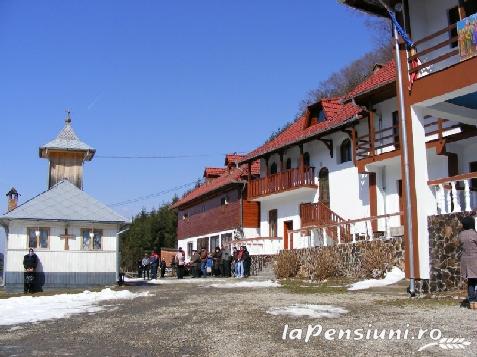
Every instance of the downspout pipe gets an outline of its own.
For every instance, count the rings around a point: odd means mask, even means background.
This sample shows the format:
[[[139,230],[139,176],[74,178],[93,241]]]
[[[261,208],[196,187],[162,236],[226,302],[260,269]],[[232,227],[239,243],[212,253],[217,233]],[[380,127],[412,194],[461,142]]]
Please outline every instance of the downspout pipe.
[[[404,171],[405,183],[404,188],[406,200],[405,214],[406,216],[406,230],[408,241],[409,255],[409,275],[410,283],[408,292],[411,296],[415,296],[415,278],[414,255],[413,228],[412,216],[411,193],[409,182],[410,182],[410,170],[407,131],[406,110],[404,102],[404,91],[402,73],[402,66],[400,54],[399,34],[396,26],[393,22],[393,31],[395,42],[395,56],[398,84],[398,92],[400,107],[400,119],[402,144],[402,160]],[[391,11],[383,0],[379,0],[381,4],[386,10]]]

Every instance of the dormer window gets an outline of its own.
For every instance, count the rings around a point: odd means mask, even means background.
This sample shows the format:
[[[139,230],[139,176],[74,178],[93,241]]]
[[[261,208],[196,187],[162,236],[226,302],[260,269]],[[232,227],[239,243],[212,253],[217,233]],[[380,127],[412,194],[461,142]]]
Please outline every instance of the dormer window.
[[[316,104],[314,105],[309,107],[309,116],[307,124],[307,128],[308,127],[312,125],[326,121],[326,115],[321,104]]]

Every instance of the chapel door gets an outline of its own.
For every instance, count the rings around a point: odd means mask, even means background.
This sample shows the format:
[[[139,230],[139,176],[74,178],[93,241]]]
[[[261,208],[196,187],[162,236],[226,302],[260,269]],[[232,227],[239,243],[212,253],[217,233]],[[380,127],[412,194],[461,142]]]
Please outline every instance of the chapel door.
[[[325,167],[320,170],[319,175],[319,201],[321,202],[328,207],[330,207],[330,202],[329,181],[329,173],[327,168]]]

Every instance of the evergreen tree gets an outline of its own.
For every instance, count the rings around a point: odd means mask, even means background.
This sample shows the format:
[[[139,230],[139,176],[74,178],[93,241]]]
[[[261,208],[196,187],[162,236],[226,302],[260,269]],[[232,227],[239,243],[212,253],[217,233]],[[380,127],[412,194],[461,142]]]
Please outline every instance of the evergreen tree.
[[[129,229],[120,235],[121,267],[122,271],[135,271],[137,261],[142,258],[145,252],[149,253],[154,249],[158,251],[162,248],[174,248],[176,244],[177,213],[170,208],[170,204],[164,204],[159,209],[148,212],[144,209],[134,218]],[[174,197],[173,202],[177,201],[178,197]]]

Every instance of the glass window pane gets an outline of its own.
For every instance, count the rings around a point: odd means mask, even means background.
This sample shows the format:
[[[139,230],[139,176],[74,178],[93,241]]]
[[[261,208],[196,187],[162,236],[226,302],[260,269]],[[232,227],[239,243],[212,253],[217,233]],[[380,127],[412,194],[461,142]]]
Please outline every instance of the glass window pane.
[[[44,249],[48,248],[48,229],[42,228],[41,230],[40,228],[39,246],[39,248],[43,248]]]
[[[28,230],[29,236],[29,248],[35,248],[37,247],[35,231],[34,229],[30,229]]]
[[[102,236],[100,232],[95,232],[94,236],[93,245],[93,249],[97,250],[101,250],[101,241]]]
[[[82,239],[82,249],[85,250],[89,250],[90,248],[90,243],[89,230],[83,230]]]

